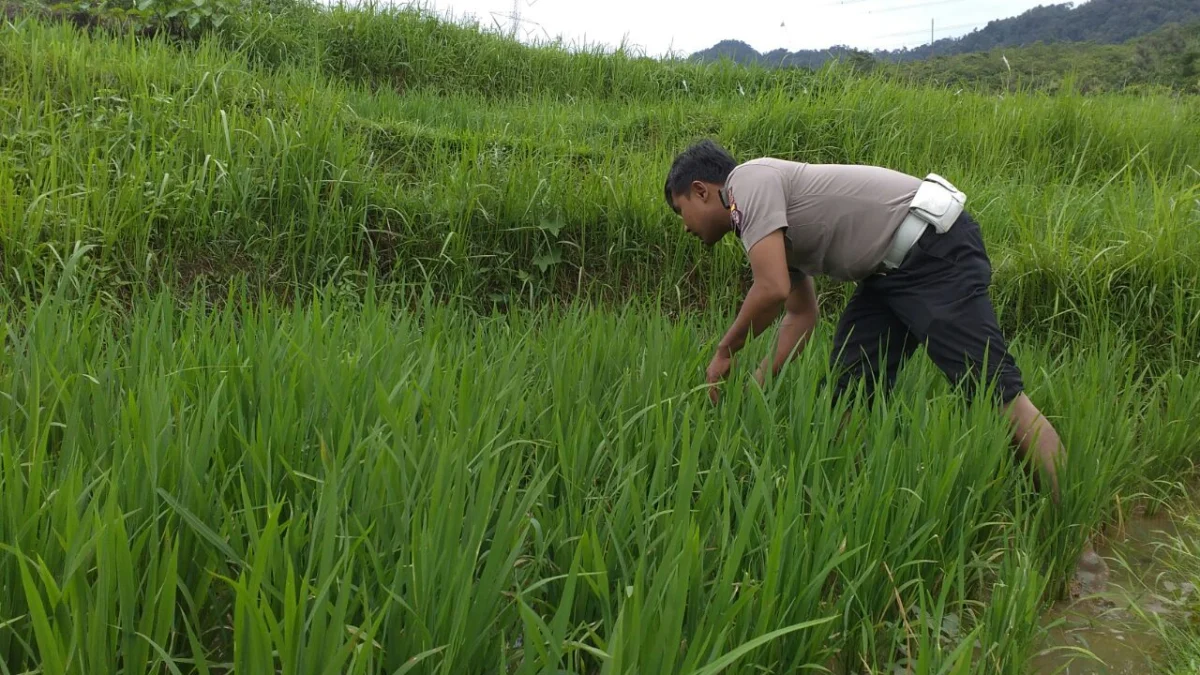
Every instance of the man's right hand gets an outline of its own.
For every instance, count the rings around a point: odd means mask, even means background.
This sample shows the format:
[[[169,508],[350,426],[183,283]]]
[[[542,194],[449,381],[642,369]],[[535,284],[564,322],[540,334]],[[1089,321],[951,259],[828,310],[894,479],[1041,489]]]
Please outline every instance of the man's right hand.
[[[718,403],[719,399],[719,394],[718,385],[728,374],[731,368],[732,359],[725,350],[718,348],[711,361],[706,371],[706,380],[709,385],[709,395],[711,400],[714,405]]]

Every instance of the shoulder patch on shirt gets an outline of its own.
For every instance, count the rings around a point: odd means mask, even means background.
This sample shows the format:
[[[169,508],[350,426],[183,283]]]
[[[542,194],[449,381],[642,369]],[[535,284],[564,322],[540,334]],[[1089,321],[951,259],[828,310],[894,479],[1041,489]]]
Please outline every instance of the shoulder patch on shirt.
[[[740,238],[741,235],[742,213],[738,207],[731,186],[726,186],[721,193],[723,204],[730,212],[731,224]]]

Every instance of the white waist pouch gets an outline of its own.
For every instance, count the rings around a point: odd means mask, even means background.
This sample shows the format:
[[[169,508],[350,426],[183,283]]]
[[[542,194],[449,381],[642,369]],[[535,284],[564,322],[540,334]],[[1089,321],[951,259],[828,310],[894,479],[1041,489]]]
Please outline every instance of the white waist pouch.
[[[933,225],[938,234],[943,234],[949,230],[959,217],[965,208],[966,195],[941,176],[931,173],[924,180],[918,190],[910,206],[910,211],[929,224]]]

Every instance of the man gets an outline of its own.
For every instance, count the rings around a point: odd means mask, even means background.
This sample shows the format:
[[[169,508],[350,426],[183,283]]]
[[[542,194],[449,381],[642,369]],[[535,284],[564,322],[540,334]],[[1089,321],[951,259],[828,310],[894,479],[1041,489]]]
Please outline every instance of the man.
[[[1050,480],[1055,503],[1060,499],[1055,463],[1062,448],[1057,432],[1024,393],[1021,373],[1007,349],[988,294],[992,269],[978,225],[964,209],[965,196],[935,174],[924,180],[888,169],[874,166],[805,164],[764,157],[738,165],[716,142],[702,141],[680,154],[671,167],[663,191],[669,206],[681,217],[686,231],[712,247],[731,231],[740,239],[752,267],[753,283],[736,319],[720,341],[706,373],[713,402],[717,402],[717,384],[729,373],[732,357],[751,335],[761,335],[785,308],[776,348],[755,374],[761,384],[769,367],[776,374],[790,358],[802,351],[816,324],[818,312],[812,277],[819,274],[858,285],[837,325],[831,364],[838,373],[834,395],[840,395],[859,377],[871,396],[882,369],[885,390],[892,387],[899,367],[920,343],[941,371],[970,397],[981,384],[993,383],[998,402],[1013,426],[1014,440],[1023,455],[1035,454]]]

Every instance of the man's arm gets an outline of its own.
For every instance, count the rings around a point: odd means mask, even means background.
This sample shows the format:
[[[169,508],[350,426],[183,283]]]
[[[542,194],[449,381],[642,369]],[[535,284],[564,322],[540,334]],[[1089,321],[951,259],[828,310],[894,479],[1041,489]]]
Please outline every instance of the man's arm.
[[[776,319],[789,294],[791,282],[787,267],[783,230],[777,229],[753,245],[749,252],[754,281],[735,321],[720,342],[706,372],[706,380],[710,384],[709,395],[713,402],[717,403],[719,396],[715,385],[727,375],[731,367],[732,356],[743,347],[749,334],[761,335]]]
[[[771,369],[772,374],[778,374],[790,358],[794,358],[803,351],[816,325],[819,316],[818,303],[812,278],[807,276],[794,286],[785,303],[786,313],[781,323],[777,347],[773,355],[767,355],[756,374],[756,378],[760,384],[764,382],[767,369]]]
[[[780,307],[789,297],[791,285],[786,259],[784,234],[782,229],[777,229],[754,245],[748,253],[754,280],[737,317],[718,345],[718,355],[729,359],[743,347],[749,334],[760,335],[768,329],[778,316]]]

